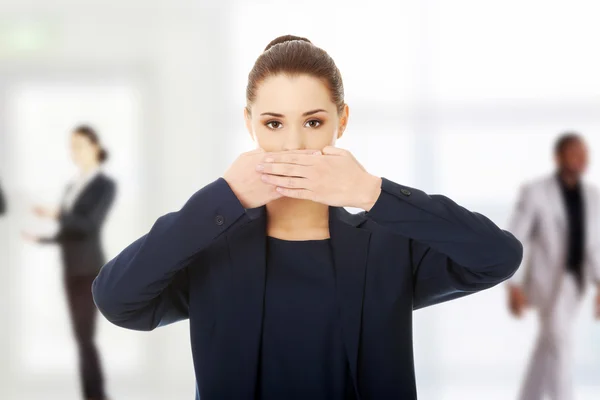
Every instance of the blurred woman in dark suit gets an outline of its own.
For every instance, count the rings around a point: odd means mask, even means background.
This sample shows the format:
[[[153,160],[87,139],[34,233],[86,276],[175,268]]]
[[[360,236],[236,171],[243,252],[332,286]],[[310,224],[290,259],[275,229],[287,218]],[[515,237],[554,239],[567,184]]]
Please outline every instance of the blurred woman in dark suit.
[[[89,126],[79,126],[73,132],[71,139],[71,147],[73,160],[79,171],[75,180],[68,185],[60,207],[55,209],[38,206],[34,208],[34,213],[40,217],[58,220],[60,227],[57,234],[52,237],[42,237],[24,233],[26,239],[41,243],[54,243],[59,245],[62,251],[64,282],[71,319],[78,347],[80,373],[84,398],[90,400],[106,400],[102,370],[98,353],[94,340],[95,324],[97,312],[91,292],[91,284],[105,261],[101,241],[101,228],[112,204],[116,193],[116,183],[101,171],[101,165],[107,158],[107,151],[102,148],[97,133]]]

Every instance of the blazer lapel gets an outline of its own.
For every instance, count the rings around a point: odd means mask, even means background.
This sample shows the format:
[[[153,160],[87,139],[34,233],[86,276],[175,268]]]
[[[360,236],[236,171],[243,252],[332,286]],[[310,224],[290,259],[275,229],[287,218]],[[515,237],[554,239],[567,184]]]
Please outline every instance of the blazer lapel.
[[[266,272],[266,220],[263,209],[255,209],[246,211],[252,221],[241,227],[233,234],[227,237],[231,262],[229,296],[226,306],[219,318],[224,326],[219,335],[224,335],[222,343],[227,347],[224,353],[228,355],[228,360],[221,360],[227,364],[225,374],[235,381],[227,389],[231,392],[223,398],[253,399],[255,395],[258,373],[262,327]]]
[[[371,233],[367,231],[356,227],[365,219],[360,215],[353,215],[341,208],[330,207],[330,231],[333,256],[342,329],[342,335],[346,350],[352,379],[357,396],[360,400],[358,381],[358,362],[365,282],[368,257],[368,250]]]
[[[565,204],[562,191],[560,185],[559,178],[555,175],[553,175],[549,182],[549,193],[548,200],[551,204],[549,205],[552,207],[554,216],[559,227],[566,233],[567,224],[567,217],[565,208]]]
[[[92,179],[85,183],[83,187],[73,200],[72,206],[69,209],[71,212],[76,209],[88,195],[92,194],[96,188],[100,181],[102,174],[100,171]],[[66,195],[72,188],[74,184],[70,184],[67,189],[67,191],[63,197],[63,201],[61,203],[61,209],[65,212],[67,211],[64,204]]]

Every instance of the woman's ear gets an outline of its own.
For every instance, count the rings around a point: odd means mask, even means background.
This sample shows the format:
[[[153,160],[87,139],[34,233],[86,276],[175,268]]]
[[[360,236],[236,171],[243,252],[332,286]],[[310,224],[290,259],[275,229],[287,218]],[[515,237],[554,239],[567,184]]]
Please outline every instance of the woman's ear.
[[[344,107],[342,112],[340,116],[340,120],[338,130],[337,139],[340,139],[345,131],[345,130],[347,126],[349,115],[349,106],[346,104],[344,104]]]
[[[249,134],[250,134],[252,141],[254,141],[255,140],[252,128],[252,118],[250,112],[249,112],[247,107],[245,107],[244,110],[244,114],[245,124]]]

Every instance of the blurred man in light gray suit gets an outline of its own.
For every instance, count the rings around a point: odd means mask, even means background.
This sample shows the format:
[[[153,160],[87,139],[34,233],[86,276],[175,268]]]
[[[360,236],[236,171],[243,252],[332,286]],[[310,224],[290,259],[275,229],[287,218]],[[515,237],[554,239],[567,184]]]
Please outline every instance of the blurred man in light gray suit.
[[[509,229],[524,245],[525,253],[522,269],[509,281],[509,307],[513,315],[520,317],[528,305],[537,310],[539,317],[539,334],[521,391],[520,400],[542,400],[546,394],[552,400],[573,400],[573,392],[571,376],[572,340],[575,318],[585,289],[591,281],[598,290],[595,301],[595,317],[600,318],[600,202],[600,196],[596,188],[582,181],[582,176],[587,166],[587,149],[582,137],[575,133],[565,133],[557,141],[555,147],[556,173],[523,185],[516,207],[510,222]]]

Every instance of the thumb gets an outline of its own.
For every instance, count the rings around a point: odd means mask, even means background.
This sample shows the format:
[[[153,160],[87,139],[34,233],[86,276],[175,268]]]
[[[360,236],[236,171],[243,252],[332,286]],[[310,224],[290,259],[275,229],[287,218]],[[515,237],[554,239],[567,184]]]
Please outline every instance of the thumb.
[[[327,146],[322,150],[323,154],[330,155],[344,155],[346,152],[346,150],[338,148],[331,146]]]

